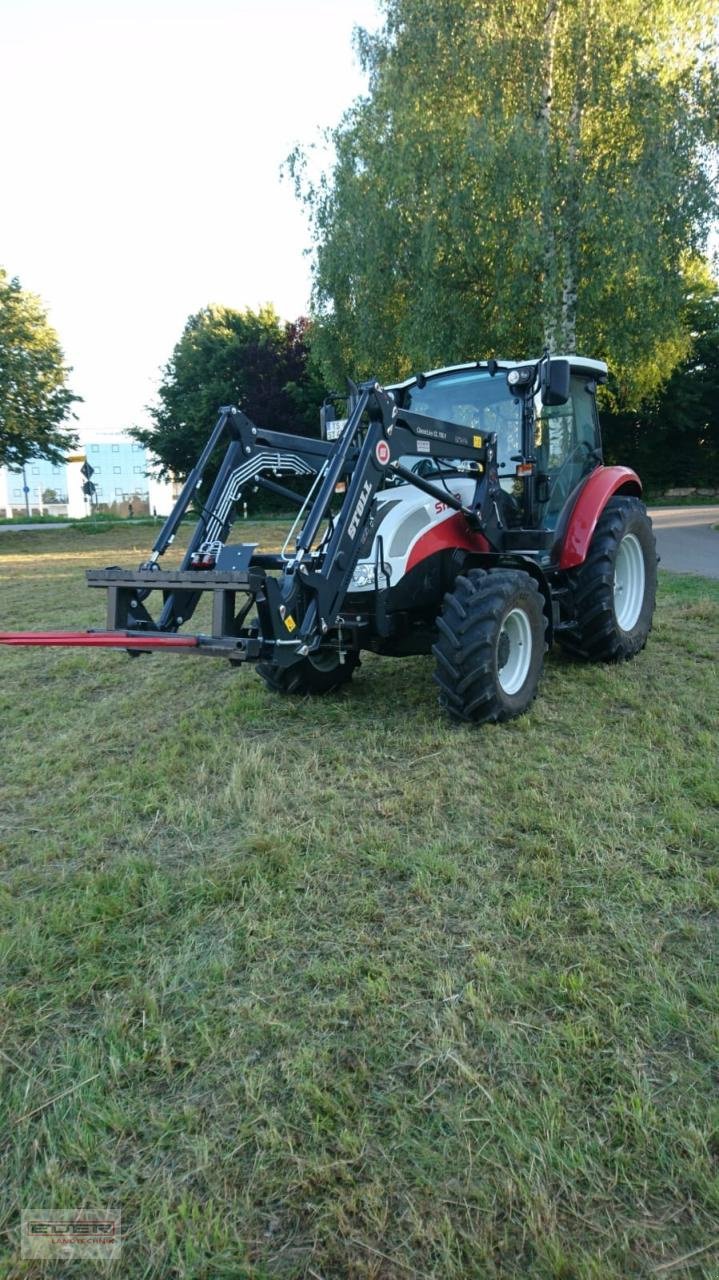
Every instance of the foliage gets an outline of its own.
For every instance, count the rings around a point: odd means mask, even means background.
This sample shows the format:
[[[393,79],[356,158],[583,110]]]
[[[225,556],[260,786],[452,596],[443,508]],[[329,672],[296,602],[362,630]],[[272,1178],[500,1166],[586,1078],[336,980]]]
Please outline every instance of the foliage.
[[[318,355],[333,378],[344,368],[385,378],[478,355],[525,355],[548,345],[606,358],[615,371],[617,403],[634,404],[658,388],[689,346],[680,317],[687,265],[702,250],[716,202],[707,164],[718,133],[715,106],[718,89],[714,0],[661,0],[649,13],[641,0],[451,0],[384,0],[385,26],[376,37],[360,33],[357,45],[369,77],[369,94],[355,103],[332,135],[336,155],[331,175],[312,181],[302,152],[290,157],[297,187],[309,206],[316,249],[314,285]]]
[[[32,458],[43,458],[58,464],[62,462],[69,446],[75,443],[76,436],[63,425],[72,416],[72,406],[81,399],[67,387],[68,370],[55,330],[50,326],[40,300],[22,289],[18,280],[0,268],[0,464],[18,470]]]
[[[231,404],[240,407],[258,426],[300,434],[316,433],[323,390],[309,358],[306,319],[283,324],[271,306],[241,312],[213,304],[190,317],[166,367],[158,395],[158,403],[150,410],[155,425],[149,429],[135,428],[131,433],[159,459],[161,474],[185,478],[205,444],[221,406]]]
[[[717,914],[719,907],[716,750],[719,584],[663,575],[656,624],[646,651],[630,665],[584,666],[551,652],[539,702],[529,715],[504,727],[454,728],[439,718],[430,658],[384,659],[368,654],[345,697],[274,699],[253,673],[205,658],[131,660],[104,650],[0,649],[2,936],[0,1111],[1,1276],[97,1280],[106,1270],[82,1258],[37,1269],[18,1260],[20,1206],[121,1206],[127,1235],[114,1280],[421,1280],[570,1280],[708,1279],[717,1275]],[[89,541],[77,530],[13,534],[0,543],[4,627],[102,626],[102,602],[84,584],[83,567],[138,561],[138,529],[116,525]],[[248,529],[266,551],[282,544],[277,528]]]
[[[719,487],[719,287],[707,274],[695,276],[683,313],[683,321],[692,339],[691,350],[674,371],[659,395],[645,404],[639,412],[601,415],[606,459],[635,466],[649,490],[660,491],[666,488],[688,486]]]

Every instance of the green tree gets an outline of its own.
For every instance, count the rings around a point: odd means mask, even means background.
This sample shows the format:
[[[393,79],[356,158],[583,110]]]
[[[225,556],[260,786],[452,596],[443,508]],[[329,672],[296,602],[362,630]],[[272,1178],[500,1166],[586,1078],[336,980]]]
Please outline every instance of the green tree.
[[[614,401],[634,404],[657,389],[690,346],[681,318],[688,271],[702,250],[717,203],[707,167],[717,136],[716,0],[659,0],[650,8],[635,0],[384,0],[385,26],[374,38],[359,32],[358,48],[369,77],[369,94],[354,104],[333,134],[335,159],[331,174],[312,182],[299,152],[290,159],[299,192],[308,203],[316,250],[313,300],[319,358],[335,378],[342,367],[385,378],[477,355],[524,355],[548,345],[555,351],[578,350],[606,358],[614,370]]]
[[[43,458],[59,464],[69,447],[75,443],[77,437],[64,425],[72,415],[72,406],[81,399],[67,387],[68,372],[57,335],[49,323],[39,298],[21,289],[20,282],[0,267],[0,464],[18,470],[32,458]]]
[[[283,324],[271,306],[239,312],[223,306],[211,305],[190,317],[164,371],[156,405],[150,409],[153,427],[136,429],[131,433],[159,459],[160,473],[184,478],[195,462],[215,422],[219,407],[230,404],[240,407],[258,426],[298,434],[316,433],[318,426],[318,408],[324,393],[309,356],[306,320]]]
[[[657,396],[647,401],[639,411],[601,415],[605,453],[609,461],[616,461],[635,466],[649,490],[656,493],[676,486],[719,488],[719,288],[706,271],[695,275],[684,309],[683,320],[692,340],[690,352],[679,364]]]

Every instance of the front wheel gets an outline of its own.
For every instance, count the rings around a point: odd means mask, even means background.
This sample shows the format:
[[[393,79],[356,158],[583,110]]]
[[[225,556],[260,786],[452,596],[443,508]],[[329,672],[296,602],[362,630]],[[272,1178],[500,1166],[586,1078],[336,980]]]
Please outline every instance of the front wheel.
[[[505,721],[524,713],[534,699],[543,666],[546,625],[542,596],[534,579],[523,571],[496,570],[488,573],[475,569],[457,578],[452,591],[445,596],[442,611],[437,621],[439,636],[433,648],[436,664],[434,678],[440,689],[440,703],[454,720],[475,723]]]
[[[638,498],[620,496],[609,500],[597,524],[584,563],[568,573],[575,618],[570,629],[558,634],[562,646],[578,656],[595,661],[615,662],[633,658],[645,645],[652,625],[657,583],[657,555],[651,521],[642,502]]]
[[[257,664],[255,669],[271,691],[283,694],[306,695],[319,695],[330,692],[349,682],[359,662],[359,655],[352,651],[345,651],[342,661],[336,649],[322,649],[287,667],[280,667],[275,664],[264,662]]]

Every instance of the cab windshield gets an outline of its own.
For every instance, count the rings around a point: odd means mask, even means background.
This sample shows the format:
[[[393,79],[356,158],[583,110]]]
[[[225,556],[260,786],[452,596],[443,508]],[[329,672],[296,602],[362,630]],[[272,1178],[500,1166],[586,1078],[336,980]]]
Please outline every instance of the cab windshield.
[[[499,473],[514,475],[515,466],[511,461],[512,456],[521,453],[522,408],[519,398],[511,394],[504,374],[500,371],[493,377],[483,370],[468,370],[428,379],[424,387],[412,386],[404,391],[403,407],[423,414],[471,428],[482,434],[497,433]],[[460,464],[444,459],[440,466],[449,470],[466,469],[467,464]],[[417,458],[404,461],[406,466]]]

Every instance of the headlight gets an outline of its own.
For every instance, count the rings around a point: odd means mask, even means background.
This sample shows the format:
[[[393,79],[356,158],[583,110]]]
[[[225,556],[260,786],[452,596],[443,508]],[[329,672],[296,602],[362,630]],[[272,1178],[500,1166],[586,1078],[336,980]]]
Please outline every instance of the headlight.
[[[355,569],[350,584],[350,589],[364,589],[375,585],[375,563],[364,563],[358,565]],[[380,574],[380,581],[387,581],[391,573],[391,569],[390,565],[384,564],[384,575]]]
[[[350,588],[354,587],[358,589],[374,586],[375,574],[375,568],[373,564],[359,564],[355,569],[350,584]]]
[[[532,368],[524,367],[520,368],[515,368],[510,371],[507,376],[507,382],[510,387],[516,387],[520,385],[528,384],[532,378],[533,374]]]

